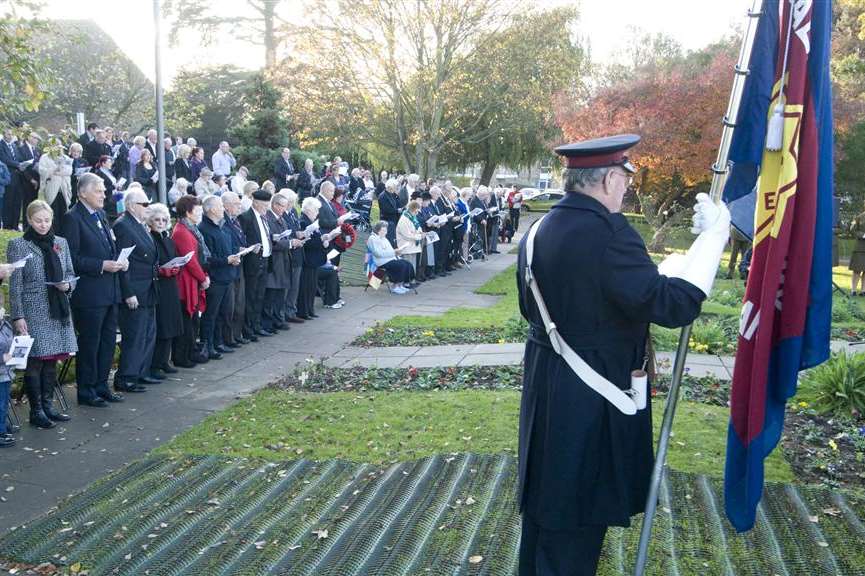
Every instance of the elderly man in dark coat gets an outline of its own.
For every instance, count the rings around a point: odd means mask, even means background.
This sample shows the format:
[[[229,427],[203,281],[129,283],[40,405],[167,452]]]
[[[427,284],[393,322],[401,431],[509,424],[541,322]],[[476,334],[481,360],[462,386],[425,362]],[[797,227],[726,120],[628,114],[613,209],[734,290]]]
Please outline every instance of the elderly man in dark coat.
[[[235,281],[240,274],[241,257],[237,255],[231,232],[225,221],[223,201],[219,196],[207,196],[203,202],[204,215],[199,229],[210,252],[208,273],[211,281],[206,293],[207,307],[202,317],[201,334],[203,353],[213,360],[220,359],[223,353],[230,353],[234,350],[222,345],[222,332],[217,326],[231,318],[231,309],[234,304],[233,290]]]
[[[273,243],[273,255],[266,279],[266,288],[263,315],[263,324],[264,328],[273,332],[279,330],[287,330],[290,326],[284,322],[286,293],[290,287],[291,279],[291,264],[290,251],[292,242],[290,234],[286,234],[289,230],[283,217],[288,205],[288,199],[278,192],[271,200],[271,207],[265,215]]]
[[[646,368],[646,344],[649,322],[673,328],[693,322],[710,290],[726,240],[729,217],[725,207],[699,201],[694,224],[700,233],[686,263],[663,263],[664,276],[652,261],[640,237],[619,210],[634,169],[623,153],[640,140],[637,136],[623,135],[557,148],[568,159],[564,177],[566,196],[525,236],[520,246],[517,279],[521,314],[530,322],[530,336],[526,345],[519,442],[519,501],[523,519],[519,574],[524,575],[594,575],[608,525],[629,526],[629,517],[644,510],[653,463],[651,403],[644,403],[647,389],[634,386],[643,396],[626,394],[632,387],[632,372]]]
[[[118,249],[102,208],[105,200],[103,181],[95,174],[87,173],[80,177],[78,183],[78,202],[64,215],[61,231],[69,246],[74,268],[80,278],[71,300],[74,324],[78,334],[79,351],[76,360],[76,375],[79,404],[103,408],[107,402],[122,402],[123,397],[108,390],[108,380],[116,344],[117,306],[121,300],[120,279],[118,273],[127,269],[129,265],[117,262]]]
[[[115,390],[130,392],[145,392],[144,384],[158,384],[163,378],[150,376],[150,370],[156,339],[156,316],[158,265],[156,246],[146,227],[146,217],[149,200],[142,190],[133,189],[127,193],[124,201],[126,212],[118,218],[112,229],[116,238],[118,250],[134,247],[128,258],[129,262],[128,270],[120,274],[120,284],[123,301],[119,308],[119,324],[121,332],[121,354],[114,384]]]

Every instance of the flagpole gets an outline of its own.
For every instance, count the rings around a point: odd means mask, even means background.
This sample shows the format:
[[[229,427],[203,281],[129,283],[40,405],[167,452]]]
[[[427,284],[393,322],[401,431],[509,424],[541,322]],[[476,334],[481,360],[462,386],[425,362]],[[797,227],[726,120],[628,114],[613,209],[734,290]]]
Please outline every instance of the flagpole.
[[[157,137],[157,142],[158,182],[158,202],[166,203],[167,194],[165,148],[164,141],[165,135],[163,101],[163,93],[161,68],[160,7],[160,0],[153,0],[155,55],[155,86]]]
[[[634,576],[643,576],[648,559],[648,550],[661,482],[663,478],[665,462],[670,440],[672,425],[679,396],[679,390],[684,370],[692,326],[688,324],[681,331],[672,373],[672,377],[664,412],[653,471],[642,524]],[[713,177],[710,190],[710,196],[716,203],[720,202],[729,169],[729,150],[746,78],[749,72],[748,68],[763,0],[752,0],[752,6],[748,13],[748,21],[735,70],[734,80],[726,113],[723,120],[723,128],[717,158],[712,167]]]

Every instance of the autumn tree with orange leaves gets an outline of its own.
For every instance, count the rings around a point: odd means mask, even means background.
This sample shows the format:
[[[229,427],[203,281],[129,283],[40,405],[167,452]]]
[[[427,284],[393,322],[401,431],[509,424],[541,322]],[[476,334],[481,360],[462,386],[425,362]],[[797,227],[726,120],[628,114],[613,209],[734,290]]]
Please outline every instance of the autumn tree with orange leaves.
[[[696,193],[707,190],[711,181],[711,167],[716,155],[721,133],[721,122],[730,93],[736,56],[736,41],[732,39],[683,56],[676,53],[652,59],[627,73],[619,73],[599,88],[589,100],[580,104],[561,100],[557,102],[556,118],[567,142],[620,133],[637,133],[644,139],[631,153],[631,157],[640,170],[635,181],[635,188],[643,213],[655,232],[649,248],[656,250],[663,248],[665,238],[671,229],[683,221]]]

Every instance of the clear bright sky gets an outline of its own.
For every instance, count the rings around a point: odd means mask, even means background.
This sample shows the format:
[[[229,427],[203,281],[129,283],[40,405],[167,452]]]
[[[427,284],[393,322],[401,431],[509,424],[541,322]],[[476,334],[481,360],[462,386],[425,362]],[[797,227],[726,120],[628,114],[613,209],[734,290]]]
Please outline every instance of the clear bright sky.
[[[594,60],[602,63],[615,60],[626,42],[632,26],[650,33],[662,32],[676,39],[687,49],[699,48],[725,35],[735,26],[744,23],[744,15],[751,4],[751,0],[582,0],[540,0],[534,3],[540,7],[576,4],[582,7],[578,34],[590,41]],[[149,78],[154,78],[153,13],[152,0],[46,0],[46,9],[41,16],[56,19],[93,19],[142,70]],[[259,67],[263,61],[263,48],[246,44],[226,34],[215,47],[199,46],[197,31],[189,31],[181,36],[180,46],[173,48],[163,43],[163,76],[167,86],[178,69],[188,66],[232,64],[242,67]],[[244,6],[243,0],[212,0],[228,20]],[[298,5],[296,10],[290,9],[295,17],[302,16],[303,0],[288,0]],[[167,25],[163,25],[162,36],[167,39]]]

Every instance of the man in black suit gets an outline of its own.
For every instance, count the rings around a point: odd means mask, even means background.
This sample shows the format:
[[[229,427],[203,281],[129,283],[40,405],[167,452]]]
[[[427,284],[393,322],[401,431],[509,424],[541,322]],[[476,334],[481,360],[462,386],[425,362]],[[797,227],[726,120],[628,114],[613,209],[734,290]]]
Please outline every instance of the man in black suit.
[[[0,161],[6,165],[10,173],[11,179],[10,184],[6,187],[2,215],[3,228],[11,230],[17,230],[21,215],[21,196],[22,176],[20,166],[20,159],[18,155],[18,147],[13,139],[13,133],[9,127],[3,130],[3,139],[0,143]]]
[[[297,174],[292,163],[290,158],[291,152],[289,148],[283,148],[281,155],[276,161],[274,167],[274,180],[277,190],[288,187],[292,188],[297,178]]]
[[[108,378],[112,363],[116,339],[118,304],[121,300],[120,279],[118,272],[125,271],[129,266],[116,261],[118,255],[114,235],[108,225],[103,209],[105,197],[103,180],[95,174],[87,173],[79,177],[78,201],[64,216],[61,231],[69,246],[74,268],[79,280],[71,299],[74,324],[78,333],[78,353],[76,359],[76,372],[79,404],[103,408],[107,402],[122,402],[122,396],[111,392],[108,386]]]
[[[250,342],[243,336],[245,325],[244,326],[246,300],[245,281],[244,275],[242,271],[233,282],[231,309],[231,317],[222,325],[223,335],[223,343],[230,348],[236,348]],[[238,218],[242,209],[239,194],[229,190],[221,196],[225,213],[225,226],[228,230],[232,239],[232,253],[236,254],[248,245],[246,237]],[[244,261],[250,255],[244,255]]]
[[[100,130],[96,130],[94,140],[88,143],[84,149],[84,154],[87,164],[94,167],[102,156],[107,156],[112,157],[112,149],[110,143],[106,141],[106,137],[104,131]]]
[[[86,127],[86,131],[79,136],[78,142],[82,147],[86,149],[87,144],[95,139],[95,133],[98,128],[98,124],[91,122]]]
[[[157,160],[157,151],[159,147],[158,136],[158,132],[154,129],[150,129],[147,133],[145,147],[147,149],[150,151],[154,162],[158,161]]]
[[[323,181],[317,198],[321,204],[318,217],[319,226],[323,233],[329,233],[342,224],[348,217],[351,213],[347,212],[341,217],[338,217],[336,212],[331,203],[334,196],[335,186],[333,182],[329,181]]]
[[[261,244],[260,251],[246,255],[243,262],[243,270],[245,286],[245,328],[244,337],[256,342],[259,336],[272,336],[273,332],[262,329],[262,312],[266,287],[266,278],[273,248],[270,234],[267,223],[264,217],[269,208],[272,195],[265,190],[258,190],[253,193],[253,203],[250,209],[238,216],[238,220],[249,245]]]
[[[41,153],[38,148],[39,139],[38,135],[34,133],[30,133],[27,138],[18,148],[18,158],[20,163],[30,162],[27,166],[21,169],[21,189],[22,211],[22,221],[26,223],[26,217],[24,213],[28,205],[38,197],[39,183],[40,178],[38,170],[38,162],[41,156]]]
[[[165,168],[166,184],[167,188],[171,188],[175,179],[175,170],[174,166],[176,159],[175,153],[172,149],[172,139],[169,137],[165,137],[163,151],[165,158]]]
[[[126,194],[124,201],[126,213],[118,218],[113,227],[117,250],[135,246],[129,257],[129,269],[120,273],[120,285],[123,301],[119,307],[119,323],[121,335],[119,367],[115,375],[114,390],[128,392],[143,392],[147,390],[142,384],[159,384],[163,378],[151,377],[150,369],[156,338],[156,316],[158,260],[155,244],[144,224],[149,201],[143,190],[133,189]]]
[[[300,281],[304,259],[303,240],[304,233],[301,229],[300,218],[295,208],[297,195],[290,192],[285,194],[289,202],[283,218],[288,229],[293,230],[291,248],[289,252],[291,269],[290,274],[291,279],[289,288],[286,295],[285,314],[285,321],[291,323],[303,323],[304,319],[297,318]]]
[[[434,245],[435,253],[435,273],[441,276],[445,276],[450,275],[448,268],[448,261],[453,233],[453,228],[450,219],[436,229],[439,236],[439,241]],[[440,186],[432,186],[430,190],[431,200],[431,205],[436,215],[443,216],[451,212],[444,200]]]

